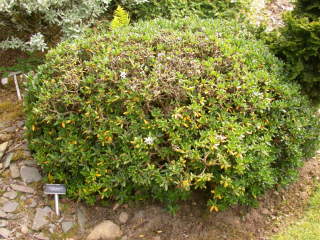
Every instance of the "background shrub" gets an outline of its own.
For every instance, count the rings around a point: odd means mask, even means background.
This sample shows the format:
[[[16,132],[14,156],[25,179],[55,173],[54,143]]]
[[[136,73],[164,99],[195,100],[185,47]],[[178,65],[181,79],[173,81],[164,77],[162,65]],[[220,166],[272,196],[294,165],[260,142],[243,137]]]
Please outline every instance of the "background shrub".
[[[141,19],[148,20],[153,19],[157,17],[161,17],[170,19],[180,17],[195,15],[201,18],[231,17],[232,18],[240,16],[240,14],[245,12],[245,10],[249,8],[249,4],[252,0],[239,0],[235,1],[227,0],[150,0],[138,5],[136,4],[130,4],[130,1],[125,1],[126,7],[132,15],[133,19]]]
[[[299,88],[295,85],[284,81],[282,64],[273,56],[261,42],[255,40],[247,30],[235,21],[191,19],[186,18],[173,21],[163,20],[141,22],[133,27],[124,27],[111,32],[103,27],[88,33],[85,38],[62,43],[47,54],[45,64],[39,67],[37,74],[29,79],[26,104],[28,135],[30,147],[50,182],[67,184],[69,197],[86,200],[90,203],[103,198],[125,201],[132,199],[154,198],[170,202],[183,198],[197,189],[207,192],[208,204],[212,210],[222,209],[232,204],[250,204],[260,194],[277,184],[285,184],[296,178],[296,170],[302,163],[302,158],[313,151],[318,137],[319,123],[308,106],[308,101],[299,95]]]
[[[0,0],[0,49],[20,49],[24,51],[43,51],[61,41],[70,38],[78,38],[86,28],[92,26],[102,19],[109,21],[112,17],[114,11],[119,4],[132,15],[132,20],[145,19],[150,19],[158,17],[182,17],[194,14],[199,16],[208,18],[220,16],[236,16],[240,9],[247,5],[243,3],[251,0],[240,0],[233,2],[230,0],[168,0],[79,0],[77,1],[69,0]]]
[[[302,85],[304,92],[308,94],[313,100],[320,101],[320,44],[320,2],[311,0],[296,0],[296,6],[293,12],[286,14],[284,18],[285,26],[278,31],[272,33],[268,40],[272,50],[287,63],[287,67],[290,73],[290,78],[297,81]]]

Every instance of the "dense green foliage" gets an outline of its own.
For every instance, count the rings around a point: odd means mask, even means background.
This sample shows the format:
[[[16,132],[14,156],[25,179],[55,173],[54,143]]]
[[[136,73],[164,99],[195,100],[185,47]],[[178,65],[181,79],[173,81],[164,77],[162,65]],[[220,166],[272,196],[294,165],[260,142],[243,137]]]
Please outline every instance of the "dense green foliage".
[[[198,189],[206,192],[211,210],[222,209],[232,204],[250,204],[263,192],[277,184],[286,184],[295,178],[297,169],[302,163],[302,158],[313,151],[318,138],[319,122],[309,109],[307,100],[300,96],[298,86],[284,81],[282,64],[269,52],[262,42],[256,41],[249,32],[235,21],[190,19],[186,18],[172,21],[156,20],[116,29],[112,32],[102,27],[90,33],[83,39],[63,43],[48,53],[45,64],[39,67],[37,74],[31,77],[27,87],[26,106],[28,135],[30,147],[50,182],[67,184],[69,196],[93,202],[99,197],[121,201],[150,198],[171,201],[177,200]]]
[[[271,38],[268,40],[272,50],[287,63],[288,70],[290,71],[290,78],[299,82],[302,86],[304,91],[312,98],[319,101],[320,99],[320,18],[320,2],[312,0],[298,0],[296,3],[296,7],[294,11],[285,15],[284,22],[285,20],[285,26],[278,31],[272,33]]]
[[[239,0],[235,1],[227,0],[149,0],[142,4],[127,4],[126,7],[133,16],[134,19],[141,19],[148,20],[153,19],[157,17],[172,18],[183,17],[192,15],[196,15],[202,18],[230,17],[235,17],[240,15],[240,13],[247,9],[251,0]]]

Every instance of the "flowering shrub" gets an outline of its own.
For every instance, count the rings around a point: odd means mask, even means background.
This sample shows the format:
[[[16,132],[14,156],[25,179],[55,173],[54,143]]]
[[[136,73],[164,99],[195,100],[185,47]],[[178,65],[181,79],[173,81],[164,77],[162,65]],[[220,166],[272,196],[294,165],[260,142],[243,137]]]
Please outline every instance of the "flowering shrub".
[[[268,41],[272,50],[287,63],[287,67],[290,72],[290,78],[298,82],[302,85],[304,91],[313,99],[320,102],[320,38],[319,40],[320,32],[320,2],[312,0],[296,0],[296,6],[293,12],[286,14],[284,20],[286,25],[278,31],[272,33],[271,37]]]
[[[29,145],[47,177],[48,182],[67,184],[69,197],[86,200],[90,203],[103,198],[121,201],[150,198],[173,202],[198,189],[206,192],[210,209],[218,210],[237,203],[250,204],[261,194],[275,185],[288,183],[294,179],[304,156],[313,151],[318,139],[319,122],[309,109],[307,100],[300,97],[298,86],[284,81],[282,64],[242,26],[235,21],[207,20],[185,18],[172,21],[158,19],[150,22],[140,22],[133,27],[127,26],[110,31],[102,27],[88,33],[85,38],[62,43],[47,54],[45,64],[40,66],[35,76],[31,76],[27,86],[26,107]]]

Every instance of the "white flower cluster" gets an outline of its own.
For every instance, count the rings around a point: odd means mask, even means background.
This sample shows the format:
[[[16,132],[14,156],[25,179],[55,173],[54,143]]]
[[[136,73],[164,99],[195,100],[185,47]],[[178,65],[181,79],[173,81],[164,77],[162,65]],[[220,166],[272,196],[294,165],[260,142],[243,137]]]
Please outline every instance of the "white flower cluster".
[[[24,15],[26,16],[31,15],[41,16],[40,22],[47,24],[57,25],[62,30],[62,40],[79,37],[86,27],[91,25],[101,16],[107,11],[112,0],[43,0],[0,0],[0,27],[6,25],[9,27],[7,23],[11,21],[12,29],[19,31],[24,31],[31,32],[35,29],[26,29],[27,26],[19,26],[19,21],[14,17]],[[17,49],[17,48],[28,51],[39,50],[44,51],[47,47],[43,34],[34,32],[29,41],[25,42],[13,36],[0,43],[0,48],[5,49]],[[130,4],[139,4],[147,2],[149,0],[129,0]],[[19,9],[19,14],[17,14],[17,9]],[[123,2],[127,2],[127,0],[123,0]]]

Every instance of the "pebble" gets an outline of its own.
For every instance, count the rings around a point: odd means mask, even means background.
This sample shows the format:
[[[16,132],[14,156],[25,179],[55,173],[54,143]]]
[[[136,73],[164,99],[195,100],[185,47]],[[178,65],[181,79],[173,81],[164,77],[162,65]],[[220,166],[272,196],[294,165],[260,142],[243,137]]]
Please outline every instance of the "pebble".
[[[0,159],[1,159],[5,152],[8,146],[9,142],[3,142],[5,143],[1,143],[0,146]]]
[[[35,192],[33,188],[26,186],[13,184],[12,186],[11,184],[11,188],[16,191],[27,193],[29,193],[33,194]]]
[[[25,121],[17,121],[17,124],[16,122],[17,127],[21,128],[22,127],[25,125]]]
[[[37,164],[35,160],[25,160],[21,162],[21,165],[33,167],[37,166]],[[25,154],[26,156],[27,157],[31,157],[29,156]],[[28,153],[26,150],[25,153]]]
[[[28,206],[31,208],[33,208],[37,206],[37,202],[33,199],[29,200],[31,201]]]
[[[32,167],[22,166],[20,170],[20,174],[22,179],[25,183],[29,183],[36,182],[40,181],[42,178],[40,174],[38,169],[34,167]]]
[[[7,218],[7,214],[3,211],[0,209],[0,218]]]
[[[128,213],[125,212],[121,212],[119,216],[119,219],[120,223],[124,224],[128,221],[129,217]]]
[[[12,127],[8,127],[2,130],[1,132],[12,133],[16,132],[16,130],[17,128],[13,126]]]
[[[83,207],[79,207],[78,209],[77,207],[77,211],[76,213],[78,224],[80,228],[80,231],[83,232],[85,231],[86,221],[87,223],[86,213],[85,209]]]
[[[73,222],[67,221],[66,222],[62,222],[61,225],[62,229],[64,233],[68,232],[73,226]]]
[[[13,201],[9,201],[7,202],[3,205],[2,209],[4,212],[11,213],[17,210],[17,209],[19,205],[17,202]]]
[[[22,226],[20,231],[24,234],[27,234],[29,231],[28,227],[24,225]]]
[[[8,239],[10,235],[10,231],[8,229],[4,228],[0,228],[0,237],[1,235],[4,239]]]
[[[8,221],[6,220],[1,220],[0,218],[0,228],[5,227],[8,225]]]
[[[40,240],[51,240],[49,238],[44,235],[44,233],[38,233],[40,234],[36,234],[35,237]]]
[[[11,164],[10,165],[10,174],[12,178],[18,178],[20,175],[19,169],[17,165],[18,164],[13,163]]]
[[[94,228],[91,232],[87,238],[87,240],[92,240],[107,239],[114,240],[119,238],[122,236],[122,232],[119,226],[112,222],[113,221],[106,220],[94,227]]]
[[[17,192],[15,191],[9,191],[11,192],[7,192],[3,194],[3,197],[13,200],[14,199],[17,197]]]
[[[48,217],[49,217],[52,212],[51,208],[49,207],[45,207],[43,208],[37,208],[36,211],[35,218],[34,216],[32,227],[33,230],[38,231],[42,228],[49,223]]]
[[[8,154],[5,159],[3,163],[3,169],[5,169],[9,167],[14,154],[14,152],[13,154],[12,152]]]

